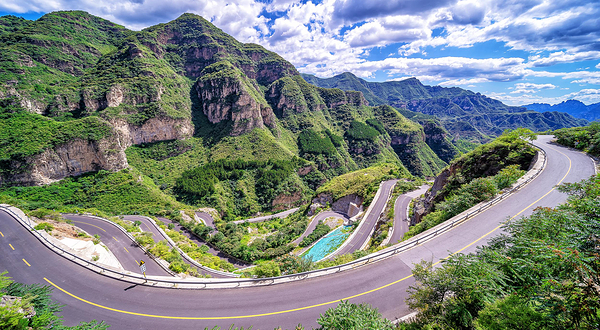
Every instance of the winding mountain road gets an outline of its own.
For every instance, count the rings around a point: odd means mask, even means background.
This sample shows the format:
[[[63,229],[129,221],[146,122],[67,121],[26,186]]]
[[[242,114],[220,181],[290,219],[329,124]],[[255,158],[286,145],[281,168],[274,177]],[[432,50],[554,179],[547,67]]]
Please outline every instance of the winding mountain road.
[[[401,240],[406,232],[408,231],[410,222],[408,218],[408,208],[410,204],[411,200],[425,193],[429,189],[429,185],[423,185],[418,189],[399,196],[395,201],[394,208],[395,212],[394,217],[394,223],[392,229],[392,233],[389,242],[391,244],[395,244]]]
[[[62,313],[66,324],[75,325],[78,321],[95,319],[104,320],[115,329],[200,329],[217,325],[227,328],[232,324],[247,327],[253,325],[255,329],[272,329],[279,326],[289,330],[301,322],[307,328],[314,327],[319,314],[334,306],[342,299],[357,303],[365,302],[377,307],[384,317],[393,319],[410,313],[404,302],[406,290],[414,281],[411,275],[412,264],[424,259],[436,262],[448,256],[449,251],[469,253],[498,233],[501,224],[509,218],[529,215],[538,206],[553,207],[565,201],[566,196],[555,189],[555,185],[565,182],[577,182],[594,174],[593,164],[589,157],[579,152],[548,144],[550,137],[545,136],[534,143],[547,151],[548,159],[546,169],[531,183],[493,207],[445,233],[439,235],[433,239],[388,259],[349,271],[273,286],[238,289],[208,290],[176,290],[134,285],[94,273],[59,256],[41,245],[34,236],[7,214],[0,210],[0,271],[6,269],[15,280],[26,283],[40,283],[54,286],[53,298],[65,306]]]
[[[374,228],[381,215],[385,208],[392,191],[398,180],[390,180],[382,183],[379,191],[378,192],[379,196],[373,200],[369,210],[368,209],[361,222],[348,239],[335,251],[326,258],[330,259],[338,255],[349,254],[361,249],[370,239]]]
[[[92,235],[99,235],[101,240],[117,258],[125,270],[138,273],[140,272],[139,265],[140,259],[146,262],[146,275],[168,276],[172,276],[141,250],[139,246],[115,226],[102,220],[90,216],[69,214],[64,214],[63,217],[72,221],[75,226],[79,227]]]

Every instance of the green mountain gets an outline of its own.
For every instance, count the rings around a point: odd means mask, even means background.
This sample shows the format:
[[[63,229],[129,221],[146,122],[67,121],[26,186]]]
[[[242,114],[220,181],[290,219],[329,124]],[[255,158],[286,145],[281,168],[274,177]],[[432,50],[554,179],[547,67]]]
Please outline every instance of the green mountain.
[[[67,177],[102,170],[118,171],[132,166],[167,194],[194,205],[206,205],[233,212],[234,217],[298,205],[327,180],[345,173],[383,163],[398,165],[401,175],[434,176],[459,152],[435,118],[383,105],[372,107],[361,92],[317,87],[306,82],[290,62],[258,45],[240,43],[200,16],[185,14],[173,21],[135,32],[82,11],[50,12],[34,22],[7,16],[0,18],[0,180],[0,186],[49,184]]]
[[[462,138],[478,141],[486,141],[491,137],[498,136],[506,129],[513,129],[521,127],[537,131],[585,125],[587,121],[575,118],[569,114],[556,112],[548,113],[540,113],[533,111],[529,111],[525,108],[508,106],[497,100],[492,99],[481,94],[455,87],[447,88],[436,86],[426,86],[414,77],[400,81],[378,82],[369,82],[359,78],[350,73],[344,73],[333,77],[324,79],[309,75],[303,74],[304,80],[319,87],[361,91],[371,105],[387,104],[394,107],[434,116],[440,119],[443,125],[452,135],[455,139]]]
[[[582,102],[577,100],[569,100],[553,105],[542,103],[535,103],[522,106],[528,109],[540,112],[564,112],[569,114],[576,118],[580,118],[591,121],[595,121],[600,120],[600,103],[586,105]]]

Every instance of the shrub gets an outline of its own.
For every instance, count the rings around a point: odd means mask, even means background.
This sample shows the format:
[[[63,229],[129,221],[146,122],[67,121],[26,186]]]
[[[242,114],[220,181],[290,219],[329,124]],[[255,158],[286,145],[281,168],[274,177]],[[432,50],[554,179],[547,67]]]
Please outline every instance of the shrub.
[[[292,274],[306,272],[314,269],[315,265],[313,261],[305,258],[300,257],[296,255],[290,254],[285,255],[277,258],[276,261],[280,269],[283,274]]]
[[[136,242],[141,245],[147,248],[153,246],[155,242],[154,241],[152,233],[148,232],[144,232],[136,235],[135,238]]]
[[[257,265],[253,270],[253,274],[257,277],[259,278],[272,277],[280,276],[281,275],[281,271],[278,265],[275,261],[266,261]]]
[[[364,123],[355,120],[351,122],[349,129],[346,132],[347,137],[352,140],[373,140],[380,134],[378,130]]]
[[[329,309],[318,318],[317,322],[321,327],[317,329],[324,330],[337,330],[341,329],[348,330],[361,330],[365,329],[376,330],[390,330],[394,329],[394,325],[388,320],[382,317],[376,308],[372,308],[369,304],[352,304],[347,301],[341,301],[337,307]]]
[[[43,230],[47,232],[51,232],[54,228],[53,225],[50,224],[45,222],[43,222],[38,224],[33,228],[36,230]]]
[[[185,273],[190,267],[190,265],[181,261],[178,260],[173,262],[169,265],[169,269],[176,273]]]
[[[302,153],[323,154],[329,155],[335,152],[335,147],[328,134],[324,138],[318,133],[312,129],[308,129],[301,132],[298,137],[298,145]]]
[[[320,239],[322,237],[326,235],[331,229],[328,225],[324,224],[320,221],[315,228],[312,233],[307,236],[300,242],[299,246],[302,247],[306,247]]]
[[[521,177],[526,173],[524,170],[519,169],[519,165],[510,165],[501,170],[495,177],[494,175],[494,180],[498,189],[501,190],[509,187],[517,181]]]

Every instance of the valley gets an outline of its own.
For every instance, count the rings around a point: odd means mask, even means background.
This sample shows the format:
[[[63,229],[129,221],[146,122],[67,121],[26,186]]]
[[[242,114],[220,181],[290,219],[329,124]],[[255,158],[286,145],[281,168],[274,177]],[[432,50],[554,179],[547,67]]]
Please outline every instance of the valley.
[[[417,310],[419,317],[395,329],[415,329],[438,322],[437,313],[419,304],[427,279],[463,268],[446,266],[495,248],[505,237],[513,222],[572,207],[574,194],[593,199],[597,165],[585,153],[597,157],[600,138],[595,106],[569,101],[554,106],[536,103],[520,108],[463,88],[426,85],[416,78],[378,82],[368,81],[348,72],[325,78],[303,73],[291,62],[260,45],[240,42],[200,15],[185,13],[173,20],[135,30],[83,11],[54,11],[32,21],[14,16],[0,16],[0,245],[0,264],[16,282],[49,285],[54,299],[65,306],[60,315],[72,327],[84,316],[104,321],[118,329],[190,329],[231,326],[271,328],[317,327],[317,318],[348,301],[378,308],[373,317],[397,320]],[[84,239],[106,247],[122,267],[99,263],[96,255],[79,254],[43,237],[58,235],[52,224],[73,228]],[[510,294],[510,288],[489,299],[474,298],[473,315]],[[0,292],[11,281],[0,275]],[[334,234],[344,238],[323,248]],[[469,279],[469,273],[446,278]],[[489,286],[503,286],[502,278]],[[30,227],[28,217],[38,224]]]

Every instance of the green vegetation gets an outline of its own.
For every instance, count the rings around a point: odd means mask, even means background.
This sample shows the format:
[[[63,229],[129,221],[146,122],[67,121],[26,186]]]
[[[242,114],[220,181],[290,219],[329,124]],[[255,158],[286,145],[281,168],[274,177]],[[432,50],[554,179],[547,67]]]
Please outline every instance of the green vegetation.
[[[567,203],[554,209],[538,208],[532,216],[513,220],[505,225],[503,229],[506,233],[492,239],[488,246],[480,248],[476,254],[465,255],[457,254],[444,261],[441,268],[431,269],[427,263],[419,265],[413,271],[418,283],[411,288],[411,295],[408,301],[410,307],[419,312],[414,322],[401,325],[400,329],[512,329],[516,328],[525,329],[597,329],[600,324],[600,302],[597,298],[597,288],[600,283],[600,260],[598,254],[598,233],[600,225],[597,203],[600,190],[600,176],[594,176],[581,182],[561,185],[558,189],[570,195]]]
[[[331,180],[318,189],[316,193],[328,193],[332,194],[334,201],[342,197],[353,194],[357,195],[366,199],[370,195],[377,191],[378,186],[380,182],[390,178],[407,177],[411,175],[405,169],[401,168],[394,164],[382,164],[345,174]]]
[[[232,272],[235,270],[235,266],[227,261],[208,253],[209,248],[205,245],[199,246],[193,241],[179,232],[168,228],[161,221],[157,221],[157,223],[167,234],[183,252],[196,261],[206,267],[218,270]],[[198,227],[197,231],[201,231],[204,230],[202,225],[189,223],[187,227],[195,226]],[[194,268],[190,268],[191,271]]]
[[[457,190],[462,184],[467,183],[476,178],[491,176],[495,175],[502,169],[510,165],[519,165],[520,170],[527,170],[529,167],[535,155],[536,151],[525,139],[535,139],[535,134],[529,130],[523,129],[517,129],[515,130],[507,130],[502,135],[491,142],[480,146],[468,153],[454,160],[452,164],[456,169],[441,192],[437,195],[436,199],[441,200],[451,192]]]
[[[367,121],[376,127],[380,127],[379,132],[382,126],[393,141],[399,141],[396,143],[392,143],[392,148],[402,163],[413,175],[422,176],[435,176],[441,169],[447,165],[447,164],[439,158],[453,156],[456,154],[446,149],[452,149],[452,145],[443,138],[446,134],[441,127],[434,131],[430,126],[436,127],[430,124],[422,127],[416,123],[409,120],[397,110],[387,105],[383,105],[374,108],[373,111],[377,119],[376,121]],[[441,137],[441,142],[432,138],[426,144],[424,127],[428,128],[430,136]],[[439,156],[432,150],[428,144],[434,146],[438,151]]]
[[[331,229],[328,225],[324,224],[320,221],[315,228],[312,233],[305,237],[299,244],[300,247],[307,247],[321,238],[331,231]]]
[[[43,230],[47,232],[51,232],[54,228],[51,224],[44,222],[38,224],[33,228],[36,230]]]
[[[44,286],[37,284],[25,284],[14,282],[7,275],[6,271],[0,273],[0,297],[5,298],[16,297],[16,299],[0,307],[0,328],[8,330],[23,330],[27,329],[38,330],[50,328],[64,330],[104,330],[110,327],[103,322],[98,322],[94,320],[90,322],[81,322],[79,325],[72,327],[63,326],[60,314],[62,306],[51,299],[52,288],[49,286]]]
[[[446,196],[444,201],[440,202],[435,205],[435,211],[428,214],[423,218],[421,222],[411,227],[403,238],[405,240],[429,229],[457,215],[475,205],[481,202],[492,199],[503,189],[509,187],[513,184],[522,176],[527,172],[520,170],[518,165],[510,165],[500,171],[497,175],[490,177],[474,179],[468,183],[461,185],[458,189]]]
[[[73,178],[67,178],[59,182],[44,186],[30,187],[8,187],[0,190],[0,202],[14,205],[25,210],[34,210],[39,208],[54,209],[61,212],[70,213],[87,210],[91,213],[104,212],[108,215],[129,214],[160,214],[166,210],[187,208],[187,206],[166,195],[156,187],[152,181],[142,175],[134,169],[128,169],[115,173],[104,171],[88,174]]]
[[[595,156],[600,156],[600,122],[593,122],[587,127],[565,128],[554,131],[553,133],[556,137],[558,143],[563,145],[581,150]]]
[[[41,153],[45,150],[78,139],[89,141],[96,141],[108,137],[112,131],[109,125],[98,117],[89,117],[77,120],[61,123],[43,116],[23,111],[8,112],[0,106],[0,174],[19,172],[23,170],[22,168],[13,168],[12,161],[24,162],[28,157]],[[29,164],[23,163],[20,167],[27,167]]]
[[[336,150],[334,145],[329,135],[323,136],[312,129],[308,129],[301,132],[298,137],[298,142],[299,148],[302,153],[323,154],[328,155],[333,154]]]
[[[380,133],[378,130],[364,123],[355,120],[350,123],[350,127],[346,132],[347,137],[351,140],[374,140]]]
[[[279,257],[275,260],[277,263],[280,270],[283,275],[290,274],[295,274],[310,271],[314,269],[315,265],[312,260],[292,254],[286,254]]]
[[[292,251],[296,246],[290,243],[303,233],[306,228],[308,220],[305,215],[306,207],[290,215],[284,219],[273,220],[264,223],[235,225],[234,223],[218,224],[218,232],[211,236],[209,236],[207,231],[201,231],[201,228],[194,229],[193,232],[227,254],[247,262],[252,262],[263,259],[264,260],[276,258]],[[264,238],[257,238],[250,242],[250,236],[248,228],[256,228],[259,232],[262,231],[266,234]]]
[[[376,308],[372,308],[369,304],[352,304],[347,301],[342,301],[334,308],[330,308],[318,318],[317,322],[321,327],[317,329],[326,330],[336,330],[340,329],[351,330],[360,330],[364,329],[381,330],[389,330],[394,329],[394,325],[388,320],[382,317]]]
[[[265,262],[261,262],[255,267],[252,270],[253,275],[254,275],[259,278],[272,277],[276,277],[281,275],[281,272],[278,265],[275,261],[263,261]]]
[[[360,91],[368,101],[370,105],[376,106],[384,104],[398,108],[408,117],[425,125],[421,120],[434,116],[438,118],[445,129],[449,131],[451,136],[476,142],[487,142],[489,138],[501,135],[504,130],[524,127],[535,131],[580,126],[584,124],[585,120],[578,119],[564,113],[555,114],[534,112],[521,108],[508,106],[498,101],[481,94],[459,88],[446,88],[438,86],[425,86],[415,78],[406,79],[401,81],[377,82],[369,82],[359,78],[347,72],[330,78],[323,79],[310,75],[301,75],[310,83],[323,88],[338,88],[344,91]],[[446,161],[451,160],[443,157],[444,151],[437,155]],[[407,112],[418,113],[418,115],[406,115]]]
[[[275,198],[280,195],[298,192],[302,192],[307,189],[294,170],[305,162],[300,159],[294,157],[291,161],[273,160],[264,161],[220,160],[183,172],[176,182],[175,189],[179,196],[190,203],[196,204],[201,203],[213,206],[222,211],[226,220],[230,220],[240,216],[249,216],[260,211],[271,210]],[[231,189],[232,198],[227,198],[227,188]]]

